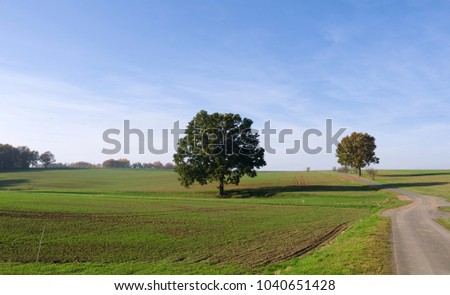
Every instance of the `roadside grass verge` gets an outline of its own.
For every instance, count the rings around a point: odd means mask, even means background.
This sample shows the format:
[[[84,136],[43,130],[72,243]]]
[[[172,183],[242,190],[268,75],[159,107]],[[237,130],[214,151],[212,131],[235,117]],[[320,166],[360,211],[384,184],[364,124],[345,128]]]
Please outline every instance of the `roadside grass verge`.
[[[450,230],[450,219],[438,219],[437,222],[449,230]]]
[[[270,266],[266,271],[267,274],[340,274],[344,275],[353,274],[391,274],[391,268],[390,225],[390,219],[374,215],[370,215],[365,217],[351,225],[342,235],[338,236],[334,242],[329,245],[314,251],[310,254],[281,263]]]
[[[450,212],[450,207],[439,207],[439,210],[442,211],[446,212]]]
[[[446,228],[450,230],[450,219],[448,218],[440,218],[442,219],[438,219],[437,222]],[[446,212],[450,212],[450,207],[439,207],[439,210]]]

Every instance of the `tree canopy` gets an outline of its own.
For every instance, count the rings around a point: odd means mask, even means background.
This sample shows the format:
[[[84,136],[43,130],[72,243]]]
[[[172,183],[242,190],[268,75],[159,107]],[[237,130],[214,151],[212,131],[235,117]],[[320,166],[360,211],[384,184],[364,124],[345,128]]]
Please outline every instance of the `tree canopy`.
[[[259,134],[253,132],[251,128],[253,121],[247,118],[242,119],[240,115],[229,113],[224,114],[218,113],[209,114],[202,109],[188,124],[185,132],[186,136],[179,140],[177,150],[174,156],[174,161],[176,165],[175,171],[179,174],[179,179],[182,185],[188,187],[196,182],[202,185],[215,181],[219,181],[219,195],[224,197],[224,184],[233,184],[238,185],[242,176],[247,175],[254,178],[257,174],[256,169],[266,165],[264,158],[264,154],[265,150],[259,146]]]
[[[379,164],[379,158],[375,156],[375,152],[376,146],[374,137],[366,133],[361,133],[353,132],[352,134],[343,138],[339,144],[336,150],[336,155],[338,158],[338,163],[344,166],[348,166],[357,169],[359,177],[361,175],[361,169],[373,163]]]

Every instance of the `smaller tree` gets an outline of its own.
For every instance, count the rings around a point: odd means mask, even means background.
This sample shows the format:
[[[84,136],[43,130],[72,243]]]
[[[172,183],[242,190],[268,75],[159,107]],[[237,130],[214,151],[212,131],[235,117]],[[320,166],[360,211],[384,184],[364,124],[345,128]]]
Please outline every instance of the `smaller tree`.
[[[379,158],[375,156],[375,151],[376,147],[375,142],[375,138],[367,133],[361,133],[353,132],[352,134],[343,138],[339,144],[336,150],[336,155],[338,158],[338,163],[344,166],[348,166],[353,168],[357,171],[359,176],[361,176],[361,169],[373,163],[379,163]]]
[[[144,168],[143,164],[140,162],[135,162],[137,163],[133,163],[131,166],[131,168],[138,169]]]
[[[376,175],[378,174],[378,170],[377,170],[372,167],[368,168],[367,167],[367,172],[373,181],[374,180],[375,180]]]
[[[161,163],[163,162],[157,161],[153,163],[153,168],[159,169],[164,168],[164,165]]]
[[[128,159],[124,158],[121,158],[115,162],[117,162],[117,167],[122,168],[130,168],[130,161]]]
[[[310,172],[310,167],[307,167],[306,170],[308,172]]]
[[[153,163],[144,163],[143,166],[145,168],[153,168]]]
[[[40,155],[39,160],[43,165],[46,169],[52,162],[53,164],[56,160],[54,154],[49,151],[47,151]]]
[[[102,164],[103,167],[106,168],[115,168],[115,162],[117,162],[113,159],[107,159],[109,160],[105,160]]]
[[[341,167],[337,168],[337,171],[340,173],[347,173],[351,170],[346,166]]]
[[[172,163],[167,163],[164,165],[164,169],[174,169],[175,167],[176,166]]]

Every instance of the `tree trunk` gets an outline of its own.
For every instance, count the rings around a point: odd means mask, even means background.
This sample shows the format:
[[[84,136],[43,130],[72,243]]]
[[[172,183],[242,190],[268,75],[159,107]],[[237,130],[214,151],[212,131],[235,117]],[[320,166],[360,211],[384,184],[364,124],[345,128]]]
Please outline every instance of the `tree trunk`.
[[[362,175],[361,171],[361,167],[358,167],[358,176],[361,177]]]
[[[219,189],[219,197],[223,197],[224,195],[224,178],[225,177],[221,176],[219,182],[220,180]]]

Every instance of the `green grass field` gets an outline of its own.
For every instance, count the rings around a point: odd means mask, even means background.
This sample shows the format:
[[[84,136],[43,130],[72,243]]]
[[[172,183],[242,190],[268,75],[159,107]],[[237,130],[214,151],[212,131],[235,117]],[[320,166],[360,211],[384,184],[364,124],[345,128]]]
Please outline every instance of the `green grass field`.
[[[436,196],[445,198],[450,201],[450,170],[380,170],[378,175],[376,177],[376,181],[382,183],[417,193]]]
[[[231,194],[229,198],[216,198],[217,190],[214,184],[202,187],[197,185],[188,190],[180,186],[173,171],[118,169],[88,169],[34,170],[17,172],[0,172],[0,273],[5,274],[218,274],[294,273],[369,274],[389,273],[390,253],[388,241],[389,235],[389,221],[376,215],[380,210],[401,204],[393,194],[368,188],[334,173],[316,172],[305,173],[291,172],[260,172],[257,178],[244,178],[240,186],[226,187]],[[44,232],[38,260],[37,255],[42,232]]]

